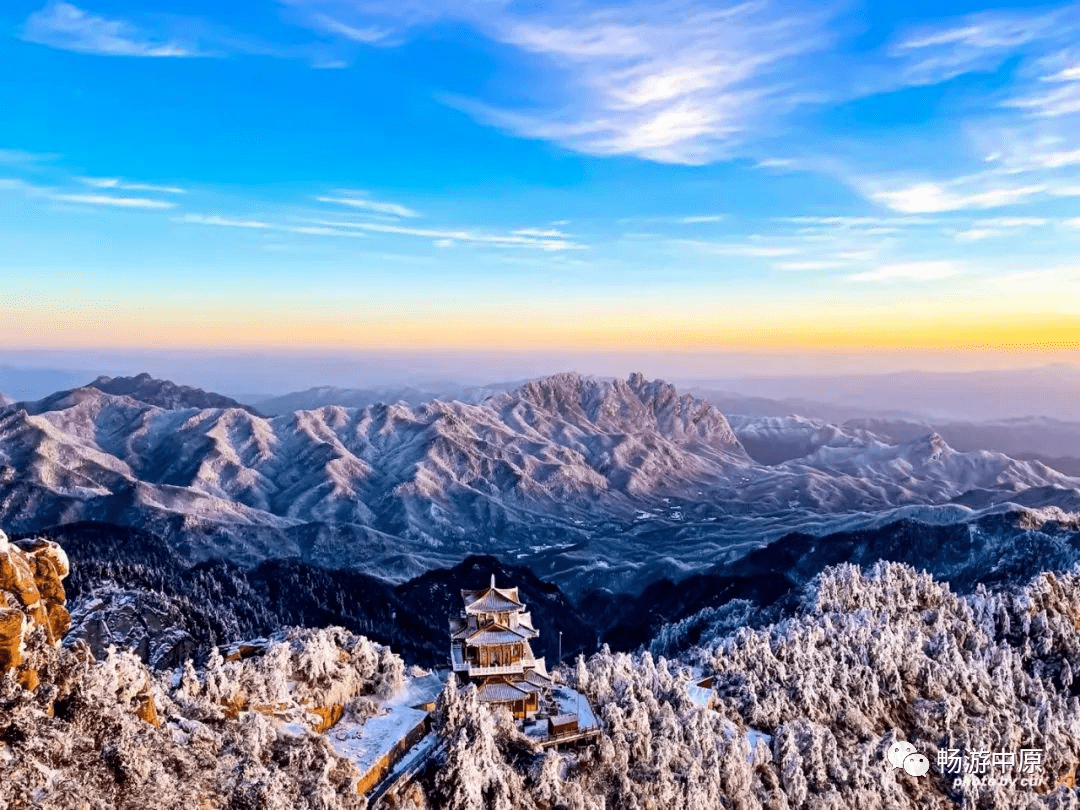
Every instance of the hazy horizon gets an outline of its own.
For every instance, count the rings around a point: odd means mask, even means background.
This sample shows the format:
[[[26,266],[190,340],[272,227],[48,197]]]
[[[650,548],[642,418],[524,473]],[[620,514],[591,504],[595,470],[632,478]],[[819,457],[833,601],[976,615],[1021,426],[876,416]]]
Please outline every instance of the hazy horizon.
[[[1027,353],[1008,358],[995,353],[862,353],[858,354],[658,352],[376,352],[196,352],[59,350],[0,351],[0,392],[20,401],[38,399],[59,390],[85,385],[99,376],[133,376],[140,373],[228,395],[247,403],[318,387],[377,390],[411,386],[439,395],[454,395],[458,388],[512,383],[568,371],[600,377],[625,377],[635,372],[674,383],[681,389],[826,403],[860,412],[905,413],[956,418],[999,418],[1038,415],[1062,419],[1080,419],[1080,408],[1068,394],[1080,385],[1080,355],[1060,353],[1041,355]]]

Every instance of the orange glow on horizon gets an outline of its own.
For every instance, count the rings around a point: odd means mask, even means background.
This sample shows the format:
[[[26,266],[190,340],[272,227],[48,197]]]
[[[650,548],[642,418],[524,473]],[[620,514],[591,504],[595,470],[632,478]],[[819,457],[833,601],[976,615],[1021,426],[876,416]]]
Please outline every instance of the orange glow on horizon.
[[[421,318],[416,314],[380,313],[381,317],[314,316],[310,313],[294,313],[287,319],[276,313],[203,311],[193,318],[194,313],[137,311],[53,312],[44,317],[12,312],[0,318],[0,338],[8,347],[79,348],[365,350],[494,350],[517,351],[558,350],[770,351],[775,350],[815,351],[890,350],[982,350],[1060,352],[1080,350],[1080,315],[1008,318],[987,313],[967,319],[937,313],[917,320],[898,313],[888,317],[863,312],[829,318],[779,311],[744,314],[740,319],[707,318],[692,312],[680,323],[669,314],[641,313],[636,320],[622,313],[564,313],[558,318],[535,312],[521,318],[435,314]]]

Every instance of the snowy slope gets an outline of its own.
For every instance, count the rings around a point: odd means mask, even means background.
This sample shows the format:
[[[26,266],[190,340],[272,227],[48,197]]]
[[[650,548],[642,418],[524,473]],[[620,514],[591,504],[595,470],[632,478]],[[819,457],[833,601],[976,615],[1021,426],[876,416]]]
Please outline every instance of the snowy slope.
[[[168,410],[125,395],[112,395],[90,386],[0,411],[0,462],[9,468],[3,508],[8,522],[29,516],[33,500],[57,497],[69,501],[67,508],[83,517],[111,506],[98,503],[126,495],[124,504],[220,522],[284,527],[313,522],[336,522],[375,526],[389,515],[418,523],[433,505],[451,509],[455,499],[498,497],[555,508],[568,501],[607,500],[606,508],[626,512],[633,494],[656,495],[699,481],[719,479],[728,468],[749,462],[722,415],[659,384],[600,383],[569,377],[496,397],[483,405],[436,401],[420,407],[378,405],[362,409],[329,407],[267,419],[238,408],[187,408]]]
[[[786,443],[788,456],[770,465],[752,460],[726,418],[712,406],[640,375],[610,382],[563,373],[475,403],[434,401],[421,405],[331,406],[266,418],[237,407],[190,407],[182,397],[175,408],[144,401],[179,388],[144,380],[127,394],[116,394],[91,386],[0,409],[0,524],[13,531],[28,531],[81,519],[138,526],[170,538],[191,559],[227,555],[244,564],[275,556],[299,556],[330,566],[368,566],[374,572],[402,580],[434,565],[451,564],[468,552],[497,551],[542,562],[552,574],[600,561],[632,571],[652,557],[698,566],[732,543],[760,542],[829,516],[849,526],[853,514],[867,516],[914,504],[942,508],[957,498],[980,508],[1038,493],[1038,503],[1074,497],[1080,482],[1044,466],[989,452],[958,453],[934,435],[892,445],[869,431],[837,428],[794,417],[734,423],[749,446]]]
[[[117,377],[100,376],[87,386],[112,394],[127,396],[146,403],[169,409],[175,409],[191,407],[208,408],[240,408],[255,413],[253,409],[231,398],[218,394],[187,386],[180,386],[168,381],[154,379],[148,374],[144,373],[134,377]]]

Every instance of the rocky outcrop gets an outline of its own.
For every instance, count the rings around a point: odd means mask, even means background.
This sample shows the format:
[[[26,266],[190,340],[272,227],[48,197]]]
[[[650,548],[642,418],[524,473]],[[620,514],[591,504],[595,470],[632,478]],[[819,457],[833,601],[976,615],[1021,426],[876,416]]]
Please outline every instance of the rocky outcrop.
[[[37,628],[41,628],[50,643],[58,643],[70,626],[70,617],[65,606],[66,595],[62,581],[69,573],[68,557],[57,543],[42,539],[23,540],[12,544],[0,530],[0,674],[10,669],[17,669],[19,682],[27,689],[37,688],[38,676],[32,668],[24,666],[24,647],[27,637]]]

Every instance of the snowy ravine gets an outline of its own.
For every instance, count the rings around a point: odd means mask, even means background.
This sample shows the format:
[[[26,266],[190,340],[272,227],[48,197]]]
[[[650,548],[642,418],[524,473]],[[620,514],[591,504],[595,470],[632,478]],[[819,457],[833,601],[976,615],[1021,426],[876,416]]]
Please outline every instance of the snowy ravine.
[[[664,631],[648,653],[596,653],[563,674],[589,697],[603,728],[598,744],[576,752],[542,751],[506,717],[489,713],[470,691],[444,690],[434,713],[440,751],[418,775],[416,784],[386,806],[467,810],[802,808],[1077,808],[1080,802],[1074,783],[1080,754],[1080,703],[1073,668],[1080,652],[1080,572],[1041,575],[1022,588],[957,596],[945,585],[902,564],[880,564],[865,572],[848,565],[829,568],[806,587],[796,616],[758,630],[740,627],[734,609],[712,609]],[[31,651],[44,682],[34,694],[22,690],[9,675],[0,685],[0,809],[12,808],[360,808],[367,803],[355,790],[356,774],[317,728],[311,709],[340,704],[347,722],[358,723],[406,678],[400,658],[342,630],[293,630],[261,655],[229,662],[214,655],[205,668],[154,672],[126,652],[95,662],[81,649],[57,649],[38,643]],[[937,766],[939,752],[1017,751],[1040,750],[1039,769],[1026,786],[1015,773],[989,787],[960,786]],[[887,768],[885,753],[894,741],[907,740],[931,760],[931,772],[922,778]],[[712,676],[712,700],[702,701],[694,683]]]

